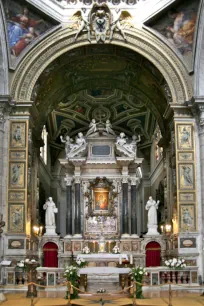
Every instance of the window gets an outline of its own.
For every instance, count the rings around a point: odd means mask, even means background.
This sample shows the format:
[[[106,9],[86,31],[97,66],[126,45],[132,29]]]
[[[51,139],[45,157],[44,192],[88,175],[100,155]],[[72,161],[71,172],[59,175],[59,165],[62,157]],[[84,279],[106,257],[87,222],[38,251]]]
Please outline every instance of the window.
[[[44,124],[42,132],[41,137],[44,143],[44,146],[40,148],[40,155],[46,165],[47,165],[47,133],[48,135],[46,127]]]

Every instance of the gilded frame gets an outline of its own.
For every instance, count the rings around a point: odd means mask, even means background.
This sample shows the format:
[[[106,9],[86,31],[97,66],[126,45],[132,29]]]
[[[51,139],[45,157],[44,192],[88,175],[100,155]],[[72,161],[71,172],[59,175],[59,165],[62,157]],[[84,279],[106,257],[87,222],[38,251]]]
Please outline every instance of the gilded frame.
[[[179,213],[180,219],[180,229],[186,232],[187,231],[192,232],[196,231],[196,209],[195,204],[180,204],[180,215]]]
[[[23,203],[9,203],[8,206],[8,232],[19,233],[24,233],[25,231],[25,204]]]

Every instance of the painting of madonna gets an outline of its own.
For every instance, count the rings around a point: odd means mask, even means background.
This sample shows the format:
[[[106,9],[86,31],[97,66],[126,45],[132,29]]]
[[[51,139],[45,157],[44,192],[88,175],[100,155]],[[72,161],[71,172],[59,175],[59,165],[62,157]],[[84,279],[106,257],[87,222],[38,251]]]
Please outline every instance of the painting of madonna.
[[[7,7],[10,9],[5,9],[7,18],[8,35],[8,39],[11,52],[15,57],[19,56],[22,51],[29,44],[37,37],[50,28],[50,23],[48,23],[43,19],[39,17],[35,14],[32,14],[28,8],[29,7],[19,5],[17,6],[13,5],[13,1],[7,1]]]

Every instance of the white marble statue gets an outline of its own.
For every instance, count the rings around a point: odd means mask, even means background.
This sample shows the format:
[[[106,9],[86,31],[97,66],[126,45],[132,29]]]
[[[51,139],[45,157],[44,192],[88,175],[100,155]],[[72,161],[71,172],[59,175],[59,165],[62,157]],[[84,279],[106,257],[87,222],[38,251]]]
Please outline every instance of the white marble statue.
[[[159,235],[158,231],[157,230],[158,225],[157,216],[157,210],[159,205],[159,201],[155,202],[157,201],[153,200],[152,196],[150,196],[149,199],[146,204],[145,209],[148,210],[148,225],[147,223],[148,230],[147,235]]]
[[[46,232],[45,235],[56,235],[55,228],[56,230],[55,217],[55,213],[59,212],[58,211],[54,202],[53,201],[52,197],[49,197],[45,204],[43,205],[43,209],[46,210],[45,217]]]
[[[77,136],[76,135],[75,144],[73,144],[69,153],[67,157],[68,158],[70,158],[82,156],[82,154],[86,151],[87,145],[87,143],[85,137],[84,138],[83,133],[79,132]]]
[[[129,157],[134,158],[136,157],[137,149],[137,144],[141,139],[140,135],[138,135],[138,137],[135,135],[132,136],[132,141],[129,143],[127,143],[127,139],[128,139],[125,134],[126,133],[121,132],[115,143],[117,152],[122,156],[125,156]]]
[[[110,134],[115,136],[115,132],[113,131],[112,126],[109,119],[107,120],[106,121],[106,126],[105,131],[106,129],[107,134]]]
[[[62,134],[60,137],[62,143],[65,143],[65,148],[66,158],[68,158],[68,156],[73,146],[72,141],[73,143],[73,139],[68,136],[64,137],[66,138],[64,140]]]
[[[97,124],[95,119],[92,119],[89,125],[89,129],[86,135],[86,137],[96,132],[97,130]]]

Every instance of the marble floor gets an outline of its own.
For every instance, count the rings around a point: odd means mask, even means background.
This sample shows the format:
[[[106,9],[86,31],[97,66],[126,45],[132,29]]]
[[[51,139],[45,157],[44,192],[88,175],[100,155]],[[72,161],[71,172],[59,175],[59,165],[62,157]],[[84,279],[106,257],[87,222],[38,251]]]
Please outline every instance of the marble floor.
[[[172,306],[197,306],[204,305],[204,296],[201,296],[200,293],[191,293],[177,290],[173,292]],[[56,306],[67,305],[67,300],[64,299],[64,292],[44,292],[40,291],[42,292],[38,292],[38,297],[34,299],[34,306]],[[154,292],[148,292],[144,293],[144,300],[137,300],[137,305],[146,306],[168,306],[168,291],[160,291],[160,293]],[[0,303],[0,305],[5,306],[31,306],[31,299],[26,298],[26,293],[21,293],[11,292],[9,293],[4,293],[7,300],[4,302]],[[132,305],[132,300],[125,296],[116,297],[118,296],[109,296],[105,298],[105,302],[104,306],[107,304],[107,306],[116,305],[121,305],[119,306],[128,305]],[[94,306],[100,305],[98,301],[99,298],[88,296],[81,295],[80,299],[74,300],[72,304],[77,306],[82,305],[90,305]]]

